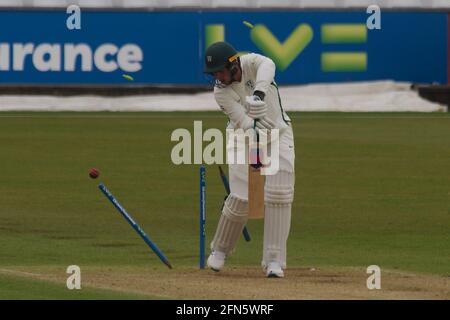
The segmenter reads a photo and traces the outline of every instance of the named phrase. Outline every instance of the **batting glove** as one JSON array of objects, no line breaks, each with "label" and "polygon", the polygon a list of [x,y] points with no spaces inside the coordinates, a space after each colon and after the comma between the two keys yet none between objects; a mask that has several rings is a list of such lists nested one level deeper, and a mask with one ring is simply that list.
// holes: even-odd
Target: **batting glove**
[{"label": "batting glove", "polygon": [[260,119],[264,117],[266,115],[267,107],[266,103],[260,99],[260,97],[256,95],[252,95],[254,96],[247,96],[246,99],[246,103],[247,103],[249,107],[248,116],[254,119]]},{"label": "batting glove", "polygon": [[264,116],[264,117],[257,120],[256,121],[256,127],[260,129],[265,129],[270,130],[275,128],[275,124],[273,121],[268,118]]}]

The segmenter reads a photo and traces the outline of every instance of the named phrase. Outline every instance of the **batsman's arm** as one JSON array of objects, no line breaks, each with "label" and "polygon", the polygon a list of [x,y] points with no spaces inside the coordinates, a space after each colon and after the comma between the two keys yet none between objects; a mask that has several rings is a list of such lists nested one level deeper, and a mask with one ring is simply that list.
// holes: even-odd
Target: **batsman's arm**
[{"label": "batsman's arm", "polygon": [[256,76],[255,91],[259,91],[265,94],[268,90],[270,84],[274,81],[276,68],[275,64],[270,58],[257,54],[251,54],[249,58],[251,59],[252,67],[256,69]]},{"label": "batsman's arm", "polygon": [[239,96],[230,88],[223,88],[219,91],[215,91],[214,95],[217,103],[232,123],[234,128],[241,128],[245,130],[253,127],[253,119],[246,114],[246,110],[244,106],[239,103]]}]

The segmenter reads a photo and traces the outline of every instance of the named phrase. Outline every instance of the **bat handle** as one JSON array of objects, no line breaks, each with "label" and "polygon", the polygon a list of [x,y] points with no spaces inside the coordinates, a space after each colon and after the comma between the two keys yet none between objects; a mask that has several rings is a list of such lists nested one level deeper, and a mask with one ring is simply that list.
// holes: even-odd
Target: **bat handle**
[{"label": "bat handle", "polygon": [[258,120],[256,118],[254,121],[253,128],[256,133],[256,153],[255,157],[252,158],[253,154],[255,151],[255,149],[251,150],[250,151],[250,166],[256,169],[258,169],[262,167],[262,165],[260,157],[260,149],[259,142],[260,144],[259,134],[257,130],[256,129],[256,124]]}]

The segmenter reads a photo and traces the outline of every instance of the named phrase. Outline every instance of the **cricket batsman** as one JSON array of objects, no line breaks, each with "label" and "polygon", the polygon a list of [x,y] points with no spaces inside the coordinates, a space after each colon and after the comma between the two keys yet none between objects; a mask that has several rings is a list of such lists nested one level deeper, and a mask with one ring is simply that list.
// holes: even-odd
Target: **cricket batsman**
[{"label": "cricket batsman", "polygon": [[[266,130],[279,129],[279,168],[276,174],[265,176],[264,195],[265,218],[264,223],[264,238],[262,266],[267,277],[283,278],[286,265],[286,248],[291,219],[291,208],[293,200],[295,179],[294,166],[295,157],[293,133],[290,118],[283,109],[277,86],[274,79],[276,67],[272,60],[264,56],[253,53],[240,56],[232,46],[225,42],[217,42],[208,47],[205,53],[205,73],[212,75],[215,79],[214,95],[216,102],[229,119],[228,129],[243,129]],[[213,270],[218,272],[223,268],[226,257],[230,255],[234,248],[248,219],[248,165],[229,163],[230,194],[225,201],[215,235],[211,244],[212,251],[207,261],[208,266]]]}]

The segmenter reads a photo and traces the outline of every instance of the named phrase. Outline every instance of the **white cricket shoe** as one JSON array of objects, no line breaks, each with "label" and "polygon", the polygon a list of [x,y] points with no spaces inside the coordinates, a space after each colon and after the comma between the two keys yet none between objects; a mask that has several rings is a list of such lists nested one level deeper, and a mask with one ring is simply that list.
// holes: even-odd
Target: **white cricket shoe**
[{"label": "white cricket shoe", "polygon": [[267,267],[266,272],[267,277],[270,278],[282,278],[284,277],[284,273],[279,263],[275,262],[270,262]]},{"label": "white cricket shoe", "polygon": [[225,257],[226,257],[225,253],[218,251],[212,251],[212,252],[208,258],[207,263],[208,267],[212,269],[213,271],[218,272],[223,268],[225,261]]}]

